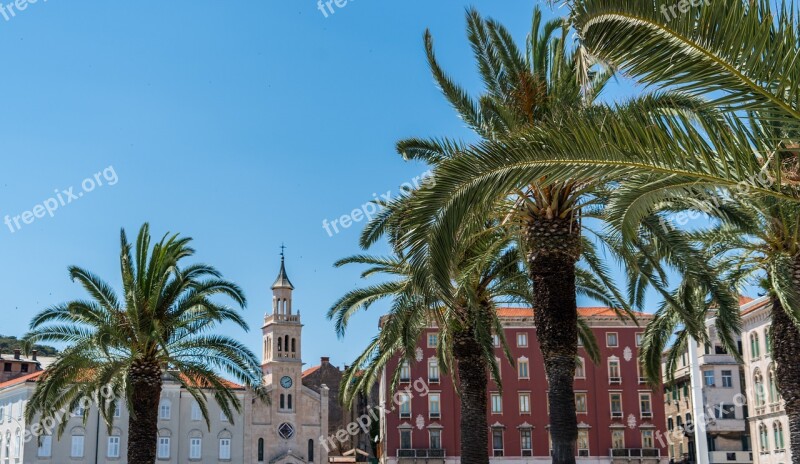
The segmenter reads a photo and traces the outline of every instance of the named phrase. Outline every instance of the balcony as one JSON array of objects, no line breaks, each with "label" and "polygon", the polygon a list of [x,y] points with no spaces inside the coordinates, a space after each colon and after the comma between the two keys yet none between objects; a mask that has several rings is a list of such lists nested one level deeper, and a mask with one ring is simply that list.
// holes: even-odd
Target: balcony
[{"label": "balcony", "polygon": [[709,456],[710,462],[715,462],[719,463],[722,462],[734,464],[740,464],[751,463],[753,458],[752,452],[748,451],[710,451]]},{"label": "balcony", "polygon": [[615,385],[614,384],[618,385],[622,383],[621,381],[621,377],[610,377],[609,380],[609,384]]},{"label": "balcony", "polygon": [[446,453],[444,449],[398,449],[397,452],[398,464],[443,464],[445,461]]},{"label": "balcony", "polygon": [[631,448],[622,448],[620,449],[608,449],[612,464],[623,463],[629,464],[630,463],[655,464],[659,463],[661,461],[660,450],[648,448],[643,449]]}]

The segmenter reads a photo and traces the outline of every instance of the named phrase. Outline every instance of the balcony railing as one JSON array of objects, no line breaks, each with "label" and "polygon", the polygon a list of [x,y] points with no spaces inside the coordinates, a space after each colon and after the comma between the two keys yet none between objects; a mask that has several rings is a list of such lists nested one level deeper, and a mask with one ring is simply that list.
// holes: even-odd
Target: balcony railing
[{"label": "balcony railing", "polygon": [[446,451],[443,449],[397,449],[397,458],[433,458],[442,459],[446,457]]},{"label": "balcony railing", "polygon": [[660,458],[660,450],[656,448],[627,448],[613,449],[608,450],[611,457],[618,458]]}]

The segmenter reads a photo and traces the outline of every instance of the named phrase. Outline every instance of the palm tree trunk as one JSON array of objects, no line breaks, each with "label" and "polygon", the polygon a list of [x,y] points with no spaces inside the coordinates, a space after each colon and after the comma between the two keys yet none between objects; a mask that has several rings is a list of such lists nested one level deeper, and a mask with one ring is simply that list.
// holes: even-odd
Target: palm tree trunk
[{"label": "palm tree trunk", "polygon": [[466,329],[455,334],[453,352],[458,371],[458,379],[461,391],[461,419],[460,423],[461,445],[461,464],[489,464],[488,436],[487,397],[487,364],[481,346],[476,340],[472,330]]},{"label": "palm tree trunk", "polygon": [[528,260],[529,270],[533,284],[534,316],[537,336],[542,351],[549,388],[548,392],[550,428],[552,447],[552,463],[557,464],[575,464],[575,447],[578,435],[573,384],[577,351],[577,315],[575,267],[580,255],[580,228],[576,221],[569,219],[551,219],[535,218],[530,221],[527,232]]},{"label": "palm tree trunk", "polygon": [[[789,423],[789,437],[793,462],[800,460],[800,361],[800,330],[787,313],[777,298],[772,297],[772,313],[771,338],[773,349],[773,356],[776,362],[776,373],[779,392],[784,400]],[[795,288],[800,289],[800,256],[795,258],[794,275],[794,282]]]},{"label": "palm tree trunk", "polygon": [[128,464],[153,464],[156,459],[156,455],[158,428],[158,411],[162,386],[162,375],[160,367],[157,363],[146,362],[135,362],[128,373],[128,383],[132,393],[128,435]]}]

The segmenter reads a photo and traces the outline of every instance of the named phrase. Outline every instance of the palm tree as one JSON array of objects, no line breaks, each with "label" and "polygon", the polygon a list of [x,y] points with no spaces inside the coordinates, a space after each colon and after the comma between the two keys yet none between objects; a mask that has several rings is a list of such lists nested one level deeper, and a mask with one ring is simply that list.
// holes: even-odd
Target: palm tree
[{"label": "palm tree", "polygon": [[[154,463],[156,456],[157,418],[163,375],[174,377],[196,400],[208,425],[207,394],[211,394],[229,420],[233,421],[234,412],[241,412],[241,405],[220,374],[224,373],[255,389],[260,381],[260,369],[255,355],[240,342],[213,332],[221,323],[232,322],[247,331],[248,326],[236,310],[214,301],[217,296],[230,297],[240,308],[245,306],[245,297],[238,286],[221,278],[221,274],[211,266],[202,264],[182,265],[183,261],[194,254],[189,238],[166,235],[152,247],[148,223],[140,229],[134,250],[122,230],[120,262],[123,292],[119,298],[110,285],[87,270],[73,266],[69,268],[70,277],[81,284],[89,295],[89,299],[72,301],[46,309],[34,317],[25,341],[29,345],[42,340],[69,344],[39,381],[26,409],[27,421],[38,415],[43,419],[54,418],[59,410],[74,411],[84,398],[106,399],[112,393],[112,400],[98,404],[99,413],[110,428],[116,404],[123,401],[131,413],[128,430],[128,463]],[[67,423],[61,420],[58,433],[62,434]],[[88,408],[84,413],[83,420],[88,420]]]},{"label": "palm tree", "polygon": [[[434,182],[420,190],[408,215],[409,227],[405,237],[411,262],[427,264],[437,285],[445,289],[452,278],[460,229],[467,223],[504,212],[502,222],[508,226],[526,260],[526,269],[532,282],[532,302],[549,385],[550,423],[554,463],[574,463],[574,447],[577,436],[573,384],[577,342],[576,265],[583,259],[609,290],[614,288],[594,247],[596,239],[613,249],[615,244],[612,238],[589,239],[581,233],[596,234],[588,225],[605,217],[608,180],[592,175],[553,183],[533,165],[514,162],[525,155],[507,151],[499,155],[485,147],[493,147],[561,121],[607,118],[618,111],[595,103],[610,75],[605,69],[585,74],[586,56],[580,49],[570,53],[565,42],[570,29],[564,21],[556,20],[542,24],[542,13],[536,9],[525,53],[520,52],[505,28],[493,20],[483,20],[475,10],[468,13],[468,35],[487,91],[475,100],[442,70],[435,57],[430,33],[426,33],[426,49],[431,70],[443,93],[469,127],[485,141],[477,149],[449,139],[412,139],[400,142],[398,148],[405,157],[435,163]],[[716,121],[705,114],[692,97],[669,93],[646,96],[634,104],[663,114],[693,117],[712,124]],[[620,259],[630,255],[620,247]],[[616,301],[624,301],[615,292]]]}]

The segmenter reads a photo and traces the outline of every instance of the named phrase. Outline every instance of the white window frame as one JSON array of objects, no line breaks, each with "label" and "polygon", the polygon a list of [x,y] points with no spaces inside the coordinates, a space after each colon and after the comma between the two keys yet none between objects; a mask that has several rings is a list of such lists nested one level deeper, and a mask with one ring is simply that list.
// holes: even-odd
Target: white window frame
[{"label": "white window frame", "polygon": [[428,359],[428,379],[429,383],[440,383],[440,371],[437,359]]},{"label": "white window frame", "polygon": [[158,441],[157,456],[158,459],[169,459],[171,451],[170,448],[171,443],[170,442],[170,437],[158,437]]},{"label": "white window frame", "polygon": [[84,457],[85,451],[85,437],[82,435],[72,435],[71,441],[70,458],[80,458]]},{"label": "white window frame", "polygon": [[[621,374],[622,374],[620,359],[614,357],[609,358],[607,364],[608,370],[609,384],[621,384],[622,380]],[[612,365],[616,367],[616,375],[612,375],[615,373],[612,370]]]},{"label": "white window frame", "polygon": [[434,419],[441,418],[441,396],[440,392],[431,392],[428,396],[428,404],[429,418]]},{"label": "white window frame", "polygon": [[436,348],[438,344],[438,333],[434,332],[432,332],[427,334],[427,347],[430,348]]},{"label": "white window frame", "polygon": [[[639,392],[639,399],[640,417],[645,418],[653,418],[653,405],[652,394],[649,392]],[[649,411],[645,411],[643,407],[645,402],[645,398],[649,407]]]},{"label": "white window frame", "polygon": [[192,401],[191,412],[191,420],[194,421],[199,421],[203,420],[203,416],[202,411],[199,404],[196,399]]},{"label": "white window frame", "polygon": [[219,460],[231,460],[231,438],[219,438]]},{"label": "white window frame", "polygon": [[109,436],[107,440],[107,451],[106,455],[108,459],[109,458],[115,459],[120,457],[121,445],[121,440],[120,436],[116,435],[117,436]]},{"label": "white window frame", "polygon": [[[503,414],[502,395],[497,392],[492,392],[490,397],[491,403],[491,414]],[[496,406],[500,406],[497,409]]]},{"label": "white window frame", "polygon": [[412,413],[411,406],[411,397],[406,393],[400,392],[400,402],[398,409],[400,418],[410,418]]},{"label": "white window frame", "polygon": [[518,392],[518,399],[519,413],[522,415],[531,415],[531,397],[530,392]]},{"label": "white window frame", "polygon": [[[641,438],[642,448],[647,449],[651,449],[655,448],[655,437],[654,430],[650,429],[641,429]],[[650,446],[645,446],[649,443]]]},{"label": "white window frame", "polygon": [[[520,357],[517,362],[517,371],[519,379],[530,379],[530,364],[528,358],[524,357]],[[524,372],[522,371],[524,366]]]},{"label": "white window frame", "polygon": [[42,435],[40,438],[41,441],[38,446],[37,451],[37,457],[52,457],[52,435]]},{"label": "white window frame", "polygon": [[575,378],[578,379],[585,379],[586,377],[586,366],[585,361],[583,357],[578,357],[577,360],[575,374]]},{"label": "white window frame", "polygon": [[189,459],[194,460],[198,460],[202,459],[202,438],[196,437],[190,437],[189,442]]},{"label": "white window frame", "polygon": [[[606,347],[609,348],[614,348],[619,347],[619,333],[617,332],[606,332]],[[614,344],[611,344],[610,340],[610,336],[614,335],[615,340]]]},{"label": "white window frame", "polygon": [[517,338],[517,347],[528,347],[528,334],[525,332],[517,332],[516,336]]},{"label": "white window frame", "polygon": [[406,381],[404,382],[410,381],[411,375],[411,371],[410,364],[408,360],[404,360],[401,362],[400,371],[400,381],[402,382]]},{"label": "white window frame", "polygon": [[[610,413],[612,418],[622,418],[624,414],[622,392],[609,392],[609,401]],[[617,396],[619,400],[619,410],[617,411],[614,410],[614,402],[615,404],[614,397]]]},{"label": "white window frame", "polygon": [[642,332],[637,332],[635,335],[636,345],[637,347],[641,347],[643,342],[644,333]]},{"label": "white window frame", "polygon": [[165,398],[160,401],[159,407],[159,420],[171,420],[171,400]]},{"label": "white window frame", "polygon": [[[588,414],[588,392],[576,392],[575,396],[576,414]],[[580,410],[578,407],[579,404],[583,404],[583,410]],[[579,397],[583,397],[583,401],[579,403],[578,399]]]}]

